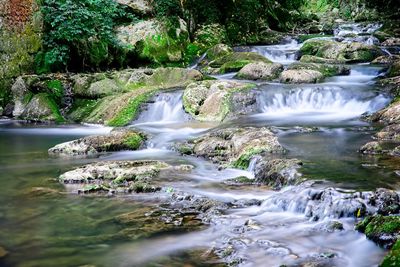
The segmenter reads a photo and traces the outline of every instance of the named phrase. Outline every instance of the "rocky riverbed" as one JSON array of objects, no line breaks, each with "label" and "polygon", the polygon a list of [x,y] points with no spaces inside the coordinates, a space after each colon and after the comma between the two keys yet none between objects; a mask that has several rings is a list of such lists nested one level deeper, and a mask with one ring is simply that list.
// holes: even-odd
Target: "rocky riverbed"
[{"label": "rocky riverbed", "polygon": [[[175,264],[195,262],[194,266],[260,266],[267,262],[271,266],[378,266],[394,266],[398,263],[399,213],[399,108],[396,96],[398,88],[398,57],[384,51],[399,51],[395,40],[372,44],[368,42],[377,30],[344,35],[340,26],[334,37],[310,38],[302,43],[293,39],[281,45],[232,48],[224,44],[213,46],[193,69],[177,68],[137,69],[87,74],[24,75],[18,78],[12,87],[13,100],[2,112],[13,119],[0,120],[0,139],[1,185],[5,192],[0,198],[6,204],[0,210],[5,230],[0,232],[0,258],[6,265],[47,266],[56,261],[62,266],[74,265],[143,266],[154,264]],[[55,95],[61,87],[63,94]]]}]

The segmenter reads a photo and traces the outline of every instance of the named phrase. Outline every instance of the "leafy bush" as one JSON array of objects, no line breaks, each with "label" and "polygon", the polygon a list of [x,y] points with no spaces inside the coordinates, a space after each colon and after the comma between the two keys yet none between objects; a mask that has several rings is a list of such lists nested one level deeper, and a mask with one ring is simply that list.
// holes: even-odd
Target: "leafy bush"
[{"label": "leafy bush", "polygon": [[134,19],[133,15],[128,14],[126,10],[120,6],[113,0],[82,0],[78,1],[70,0],[44,0],[43,5],[41,10],[43,15],[44,27],[44,38],[43,51],[36,56],[37,71],[40,73],[51,71],[68,70],[69,68],[83,70],[88,67],[92,69],[99,68],[102,64],[109,65],[113,60],[111,54],[121,48],[116,40],[114,33],[114,26],[118,23]]}]

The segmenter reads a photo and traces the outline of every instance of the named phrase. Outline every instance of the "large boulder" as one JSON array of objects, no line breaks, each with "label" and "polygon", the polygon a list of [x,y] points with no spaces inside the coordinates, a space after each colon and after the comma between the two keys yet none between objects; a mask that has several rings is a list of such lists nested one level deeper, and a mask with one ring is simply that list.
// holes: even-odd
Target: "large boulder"
[{"label": "large boulder", "polygon": [[377,122],[381,122],[389,124],[399,124],[400,122],[400,102],[395,102],[391,104],[391,105],[384,109],[372,115],[371,119]]},{"label": "large boulder", "polygon": [[303,55],[309,55],[317,57],[336,61],[336,63],[341,63],[345,62],[349,63],[364,62],[370,62],[382,54],[381,50],[378,47],[361,43],[354,42],[350,43],[343,43],[330,40],[312,39],[305,42],[304,43],[299,52]]},{"label": "large boulder", "polygon": [[248,64],[257,62],[272,63],[269,59],[255,52],[234,52],[225,55],[214,60],[210,62],[207,66],[212,69],[218,69],[218,72],[222,74],[225,73],[238,71]]},{"label": "large boulder", "polygon": [[373,142],[369,142],[361,147],[359,151],[360,153],[365,154],[375,155],[378,154],[382,154],[384,153],[384,149],[383,149],[381,144],[380,143],[376,141],[371,141]]},{"label": "large boulder", "polygon": [[248,168],[250,162],[253,157],[257,155],[263,155],[284,153],[286,151],[279,143],[277,138],[269,128],[260,128],[246,127],[244,128],[230,128],[214,130],[203,136],[187,142],[188,143],[181,144],[178,148],[179,151],[185,154],[192,154],[203,157],[224,166],[231,166],[243,169]]},{"label": "large boulder", "polygon": [[40,93],[33,96],[32,97],[25,107],[22,113],[17,117],[28,120],[40,121],[44,122],[46,121],[63,122],[64,120],[61,114],[57,105],[50,95],[44,93]]},{"label": "large boulder", "polygon": [[116,29],[117,38],[124,44],[129,45],[135,47],[137,43],[153,36],[160,34],[162,31],[162,26],[159,21],[155,19],[150,19],[152,20],[147,20],[141,21],[137,23],[129,25],[121,26]]},{"label": "large boulder", "polygon": [[283,83],[293,83],[297,84],[302,83],[316,83],[320,82],[324,79],[324,75],[320,72],[315,70],[301,69],[297,69],[299,70],[286,70],[281,73],[280,77],[280,81]]},{"label": "large boulder", "polygon": [[75,156],[94,155],[99,153],[112,151],[131,150],[137,150],[143,145],[145,138],[143,134],[132,130],[120,129],[121,130],[116,130],[107,135],[97,135],[84,137],[79,139],[59,144],[49,149],[48,153],[53,156]]},{"label": "large boulder", "polygon": [[[187,86],[183,95],[183,103],[185,111],[192,115],[195,119],[203,121],[222,121],[227,117],[231,116],[233,110],[239,111],[236,107],[240,105],[246,108],[246,106],[240,104],[244,102],[248,104],[248,98],[255,99],[254,95],[248,93],[249,89],[254,88],[253,84],[240,83],[231,81],[213,80],[204,81],[193,83]],[[240,100],[239,94],[243,97],[242,101],[233,101],[233,97],[236,96],[236,100]],[[240,115],[239,113],[234,114],[236,115]]]},{"label": "large boulder", "polygon": [[251,63],[242,68],[235,77],[239,79],[256,80],[264,80],[268,81],[271,80],[276,79],[283,70],[283,65],[278,63],[271,63],[258,62],[254,63]]},{"label": "large boulder", "polygon": [[154,10],[148,0],[116,0],[117,3],[128,6],[129,7],[133,10],[134,13],[141,15],[146,15],[152,12]]}]

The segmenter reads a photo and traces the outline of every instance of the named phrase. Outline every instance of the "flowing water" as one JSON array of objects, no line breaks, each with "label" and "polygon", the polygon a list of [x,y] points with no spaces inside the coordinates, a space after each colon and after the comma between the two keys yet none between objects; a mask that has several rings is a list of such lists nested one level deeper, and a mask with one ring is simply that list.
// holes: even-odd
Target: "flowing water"
[{"label": "flowing water", "polygon": [[[10,252],[0,265],[13,266],[76,266],[88,264],[98,266],[215,266],[201,255],[210,250],[226,261],[244,266],[274,266],[328,261],[336,266],[377,266],[386,252],[354,230],[355,219],[351,215],[351,207],[342,201],[349,192],[374,190],[379,187],[400,189],[395,171],[400,162],[390,158],[361,156],[357,151],[360,146],[370,140],[376,129],[359,118],[363,115],[372,113],[387,105],[391,98],[377,89],[374,79],[382,73],[382,68],[366,65],[352,65],[350,76],[338,76],[316,85],[284,85],[276,83],[262,83],[256,87],[258,111],[220,126],[213,123],[201,123],[193,120],[182,110],[182,90],[159,94],[146,106],[140,117],[129,126],[143,131],[150,135],[146,149],[104,154],[94,158],[76,159],[48,158],[47,149],[58,143],[93,134],[107,134],[111,128],[92,125],[52,126],[31,125],[9,120],[0,120],[0,227],[0,245]],[[132,160],[137,159],[160,159],[172,164],[190,164],[195,167],[190,174],[169,174],[158,178],[166,189],[208,198],[225,203],[253,203],[230,208],[224,214],[212,216],[209,225],[194,232],[173,232],[158,225],[145,227],[140,220],[130,225],[129,231],[136,237],[127,240],[125,226],[118,223],[118,216],[130,212],[146,215],[171,195],[170,190],[164,190],[158,195],[130,195],[123,197],[85,197],[69,193],[54,179],[62,172],[89,162],[105,160]],[[203,159],[180,155],[174,151],[174,143],[202,135],[211,129],[230,125],[253,126],[272,126],[278,135],[279,140],[288,151],[287,158],[299,158],[305,163],[301,171],[310,182],[299,186],[288,187],[278,192],[262,186],[231,187],[221,182],[239,176],[253,177],[255,158],[247,171],[231,169],[219,170],[217,166]],[[287,64],[296,60],[296,53],[301,44],[291,40],[287,45],[259,46],[250,48],[277,62]],[[344,26],[335,33],[339,37],[354,33],[372,33],[371,27]],[[325,190],[330,193],[334,206],[311,199],[311,195]],[[337,221],[343,223],[344,231],[331,231],[326,226]],[[218,78],[232,79],[232,73]]]}]

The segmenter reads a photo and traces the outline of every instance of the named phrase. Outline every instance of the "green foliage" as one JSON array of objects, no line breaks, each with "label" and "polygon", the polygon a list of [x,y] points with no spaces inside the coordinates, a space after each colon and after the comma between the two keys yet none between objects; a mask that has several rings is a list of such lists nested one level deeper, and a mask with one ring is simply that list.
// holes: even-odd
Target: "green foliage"
[{"label": "green foliage", "polygon": [[117,51],[119,47],[114,34],[114,26],[126,18],[133,19],[132,15],[130,15],[113,0],[83,0],[79,1],[67,0],[44,0],[43,6],[41,10],[44,22],[44,38],[43,51],[36,56],[36,64],[37,72],[41,73],[53,71],[65,70],[69,68],[81,70],[89,66],[92,68],[97,68],[102,64],[109,64],[112,59],[110,55],[110,50]]},{"label": "green foliage", "polygon": [[391,267],[400,266],[400,238],[395,244],[391,250],[388,255],[386,255],[383,261],[380,265],[380,267]]}]

